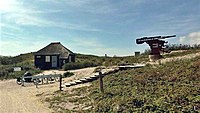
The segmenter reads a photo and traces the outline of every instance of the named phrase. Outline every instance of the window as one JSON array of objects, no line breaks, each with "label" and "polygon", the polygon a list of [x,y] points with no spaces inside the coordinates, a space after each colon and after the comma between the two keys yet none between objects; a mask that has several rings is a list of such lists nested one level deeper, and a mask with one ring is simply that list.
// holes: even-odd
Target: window
[{"label": "window", "polygon": [[45,62],[50,62],[50,56],[45,56]]},{"label": "window", "polygon": [[36,58],[41,58],[41,56],[36,56]]}]

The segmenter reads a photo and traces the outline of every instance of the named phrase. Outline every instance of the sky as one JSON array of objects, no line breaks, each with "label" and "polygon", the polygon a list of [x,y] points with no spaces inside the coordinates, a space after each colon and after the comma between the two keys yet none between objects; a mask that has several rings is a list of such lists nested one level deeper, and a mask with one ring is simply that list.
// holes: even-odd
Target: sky
[{"label": "sky", "polygon": [[14,56],[25,53],[31,52],[35,52],[46,46],[52,42],[61,42],[66,47],[75,53],[90,54],[102,56],[106,54],[110,56],[116,55],[117,56],[123,56],[134,55],[135,50],[143,52],[144,50],[149,48],[147,44],[136,45],[135,39],[146,36],[169,35],[177,35],[176,38],[167,39],[168,42],[172,44],[200,44],[200,0],[0,0],[0,55],[9,56]]}]

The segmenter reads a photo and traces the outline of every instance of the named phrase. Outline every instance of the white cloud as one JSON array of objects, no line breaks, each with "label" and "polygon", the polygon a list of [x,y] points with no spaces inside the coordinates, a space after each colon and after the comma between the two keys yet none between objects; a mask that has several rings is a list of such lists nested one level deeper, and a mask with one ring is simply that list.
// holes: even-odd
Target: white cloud
[{"label": "white cloud", "polygon": [[[26,37],[22,36],[18,35],[20,36],[16,36],[16,38],[12,38],[12,36],[8,38],[0,40],[0,55],[9,56],[14,56],[25,53],[33,52],[37,51],[52,42],[53,38],[52,38],[45,36],[39,35],[41,36]],[[12,35],[11,33],[10,35]]]},{"label": "white cloud", "polygon": [[114,7],[113,3],[109,2],[111,1],[103,0],[69,0],[65,1],[67,0],[62,0],[54,2],[56,1],[54,0],[41,0],[43,1],[55,3],[64,4],[65,8],[64,6],[64,10],[66,7],[67,6],[71,7],[73,10],[78,10],[78,11],[90,13],[95,14],[112,14],[118,11],[119,10],[115,7]]},{"label": "white cloud", "polygon": [[56,21],[50,20],[43,17],[43,14],[52,13],[57,13],[62,11],[58,9],[41,9],[43,10],[36,9],[38,8],[34,6],[34,8],[29,4],[31,6],[25,6],[23,2],[16,0],[7,0],[5,1],[0,1],[0,9],[2,14],[3,14],[1,18],[2,19],[1,24],[2,24],[1,27],[7,27],[7,25],[13,28],[17,28],[13,26],[18,26],[18,28],[21,26],[27,26],[46,27],[54,27],[68,29],[86,31],[101,31],[101,30],[94,28],[91,27],[87,25],[82,24],[71,23]]},{"label": "white cloud", "polygon": [[[24,26],[22,25],[39,25],[45,22],[35,14],[41,12],[41,11],[36,10],[38,9],[33,9],[28,6],[25,6],[23,2],[18,0],[3,0],[5,1],[0,1],[0,8],[2,15],[2,20],[1,22],[5,25],[13,26],[12,24],[20,25]],[[5,27],[7,26],[3,26],[1,27]]]},{"label": "white cloud", "polygon": [[196,32],[193,32],[186,36],[183,36],[179,38],[180,43],[185,44],[200,44],[200,31]]},{"label": "white cloud", "polygon": [[16,0],[1,0],[0,3],[0,9],[1,13],[8,13],[13,12],[17,12],[22,8],[18,7],[23,3]]},{"label": "white cloud", "polygon": [[38,8],[34,6],[33,8],[30,3],[27,7],[22,0],[3,0],[1,1],[0,2],[0,10],[2,14],[13,13],[20,13],[33,14],[48,13],[54,13],[61,12],[61,10],[55,9],[56,10],[50,9],[46,9],[42,10],[36,9]]},{"label": "white cloud", "polygon": [[49,23],[48,26],[53,27],[55,27],[67,29],[77,30],[84,31],[102,31],[102,30],[90,27],[91,26],[78,24],[64,22],[60,22],[46,21]]},{"label": "white cloud", "polygon": [[92,48],[101,48],[106,46],[98,39],[100,38],[94,38],[96,37],[91,38],[87,38],[81,37],[82,38],[78,37],[75,37],[71,39],[71,43],[74,43],[72,44],[78,47],[91,49]]},{"label": "white cloud", "polygon": [[18,31],[22,30],[18,27],[10,24],[0,23],[0,27],[1,29],[4,28],[12,29]]}]

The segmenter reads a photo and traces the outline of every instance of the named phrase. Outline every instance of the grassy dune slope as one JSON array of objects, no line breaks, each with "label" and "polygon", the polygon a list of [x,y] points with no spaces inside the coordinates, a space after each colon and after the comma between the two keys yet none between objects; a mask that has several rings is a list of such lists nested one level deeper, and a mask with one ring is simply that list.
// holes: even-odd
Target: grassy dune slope
[{"label": "grassy dune slope", "polygon": [[[32,53],[28,53],[26,54],[22,54],[18,56],[12,57],[1,56],[0,59],[0,79],[9,79],[16,78],[21,76],[27,71],[31,72],[32,74],[36,74],[41,72],[40,70],[35,68],[34,65],[34,60],[33,55]],[[16,72],[14,72],[14,67],[21,67],[22,69],[22,71]]]},{"label": "grassy dune slope", "polygon": [[197,113],[200,109],[200,61],[200,57],[198,57],[190,60],[172,62],[164,64],[159,66],[155,66],[149,65],[143,68],[123,71],[119,71],[118,73],[109,75],[103,78],[104,84],[104,88],[105,92],[101,93],[99,90],[99,81],[94,81],[90,87],[85,87],[73,90],[72,93],[66,92],[56,92],[54,97],[47,99],[51,103],[50,107],[57,111],[70,112],[65,106],[58,104],[61,103],[72,103],[79,106],[70,111],[83,112],[145,112],[178,112]]}]

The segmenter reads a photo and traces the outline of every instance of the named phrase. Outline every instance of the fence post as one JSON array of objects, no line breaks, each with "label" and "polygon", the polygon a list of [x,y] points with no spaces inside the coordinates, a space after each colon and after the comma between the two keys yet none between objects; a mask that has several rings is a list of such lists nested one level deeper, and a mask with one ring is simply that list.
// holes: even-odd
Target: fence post
[{"label": "fence post", "polygon": [[36,78],[36,88],[38,88],[38,78]]},{"label": "fence post", "polygon": [[62,91],[62,75],[60,73],[60,91]]},{"label": "fence post", "polygon": [[99,83],[100,86],[100,90],[103,94],[104,93],[103,86],[103,85],[102,72],[100,70],[99,74],[99,78],[100,82],[99,80],[100,84]]},{"label": "fence post", "polygon": [[42,84],[44,84],[44,78],[42,78]]},{"label": "fence post", "polygon": [[22,86],[24,86],[24,78],[23,76],[21,80],[22,82]]}]

